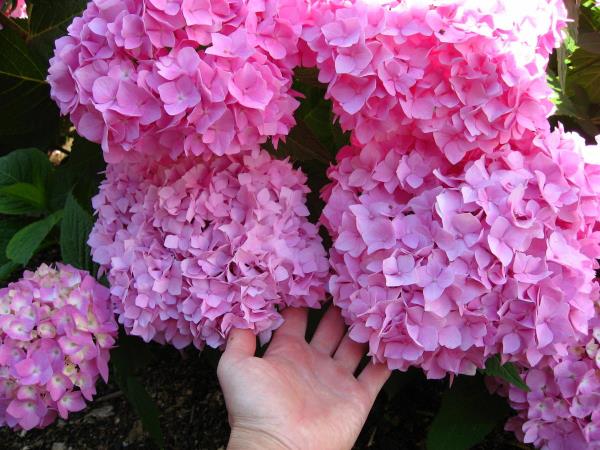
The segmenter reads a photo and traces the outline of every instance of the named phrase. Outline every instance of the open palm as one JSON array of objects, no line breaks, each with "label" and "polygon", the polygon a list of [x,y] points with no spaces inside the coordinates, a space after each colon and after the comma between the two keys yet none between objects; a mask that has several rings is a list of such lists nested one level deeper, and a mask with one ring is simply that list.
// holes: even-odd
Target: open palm
[{"label": "open palm", "polygon": [[253,448],[272,449],[276,448],[332,450],[351,448],[357,438],[378,393],[390,374],[385,366],[370,364],[355,378],[354,373],[365,351],[365,347],[351,340],[345,333],[345,326],[338,309],[331,306],[320,323],[310,344],[305,341],[307,310],[288,308],[283,313],[285,322],[275,335],[264,357],[260,358],[254,356],[256,344],[255,336],[249,330],[234,330],[231,334],[225,351],[219,363],[218,374],[227,406],[232,433],[228,448]]}]

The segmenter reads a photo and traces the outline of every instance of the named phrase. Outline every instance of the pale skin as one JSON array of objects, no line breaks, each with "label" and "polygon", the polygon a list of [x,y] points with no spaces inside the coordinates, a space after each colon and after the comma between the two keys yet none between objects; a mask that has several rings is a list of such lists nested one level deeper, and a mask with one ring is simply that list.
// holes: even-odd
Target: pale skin
[{"label": "pale skin", "polygon": [[330,307],[321,321],[310,343],[305,340],[308,313],[303,309],[288,308],[282,312],[285,322],[275,334],[263,358],[255,357],[256,341],[254,334],[247,330],[234,330],[230,335],[225,351],[220,360],[217,373],[223,391],[232,429],[228,449],[295,450],[342,450],[352,448],[363,426],[378,393],[391,373],[384,365],[370,363],[355,377],[355,372],[367,347],[351,340],[346,333],[346,328],[338,308]]}]

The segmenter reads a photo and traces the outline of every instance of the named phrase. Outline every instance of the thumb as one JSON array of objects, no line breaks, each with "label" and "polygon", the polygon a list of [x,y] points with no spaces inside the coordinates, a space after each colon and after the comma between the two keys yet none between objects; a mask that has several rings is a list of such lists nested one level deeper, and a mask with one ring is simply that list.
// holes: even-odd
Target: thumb
[{"label": "thumb", "polygon": [[226,346],[225,351],[222,357],[228,360],[236,361],[253,356],[256,350],[256,337],[252,331],[248,329],[233,329],[230,333]]}]

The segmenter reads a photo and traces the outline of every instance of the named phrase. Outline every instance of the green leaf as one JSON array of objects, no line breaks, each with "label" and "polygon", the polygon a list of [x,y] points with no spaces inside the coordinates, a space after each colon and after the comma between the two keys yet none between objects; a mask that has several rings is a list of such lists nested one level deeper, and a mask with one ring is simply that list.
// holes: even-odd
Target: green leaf
[{"label": "green leaf", "polygon": [[20,266],[20,265],[11,261],[8,262],[1,265],[0,266],[0,281],[6,281]]},{"label": "green leaf", "polygon": [[93,273],[94,269],[90,254],[90,249],[87,244],[87,240],[93,226],[93,220],[91,214],[84,210],[71,193],[67,198],[64,209],[61,225],[60,239],[61,255],[63,261],[76,267]]},{"label": "green leaf", "polygon": [[44,185],[52,167],[46,154],[36,149],[30,148],[16,150],[7,155],[0,158],[0,186],[8,186],[17,183],[30,183],[41,188]]},{"label": "green leaf", "polygon": [[156,403],[136,377],[128,377],[126,390],[124,391],[128,399],[141,420],[144,429],[148,432],[155,443],[160,449],[164,448],[164,440],[160,423],[160,415],[158,407]]},{"label": "green leaf", "polygon": [[0,34],[0,76],[11,78],[16,81],[25,81],[40,85],[45,85],[46,71],[48,62],[32,53],[30,51],[23,39],[15,30],[9,29],[4,29]]},{"label": "green leaf", "polygon": [[73,20],[73,18],[82,14],[87,5],[87,0],[62,0],[58,2],[55,0],[28,0],[28,4],[31,18],[29,22],[30,27],[27,39],[28,45],[32,46],[42,55],[48,58],[52,55],[55,40],[66,33],[67,28]]},{"label": "green leaf", "polygon": [[0,220],[0,283],[5,281],[21,266],[13,261],[9,261],[6,256],[6,247],[16,232],[25,226],[26,222],[21,218],[5,218]]},{"label": "green leaf", "polygon": [[481,376],[473,377],[460,376],[456,378],[453,386],[444,393],[440,409],[432,423],[427,438],[427,450],[466,450],[483,440],[487,435],[509,415],[510,409],[504,400],[488,393]]},{"label": "green leaf", "polygon": [[[572,56],[572,63],[573,68],[569,73],[569,84],[578,85],[584,89],[590,102],[596,103],[600,103],[600,83],[597,81],[600,80],[600,55],[592,53],[580,47]],[[573,92],[572,86],[568,86],[567,93],[570,94]]]},{"label": "green leaf", "polygon": [[53,228],[62,217],[62,211],[58,211],[42,220],[32,223],[23,228],[16,233],[9,242],[6,249],[6,256],[12,261],[22,265],[26,265]]},{"label": "green leaf", "polygon": [[116,380],[124,394],[140,418],[145,429],[159,448],[164,448],[164,440],[160,425],[160,416],[158,408],[155,402],[135,375],[137,371],[145,367],[153,358],[148,345],[138,338],[126,335],[121,332],[118,341],[118,346],[111,351],[111,364],[116,376]]},{"label": "green leaf", "polygon": [[530,389],[521,377],[515,365],[511,363],[507,363],[502,366],[499,356],[495,355],[487,359],[485,367],[483,371],[486,375],[500,378],[506,381],[524,391],[529,392]]},{"label": "green leaf", "polygon": [[0,220],[0,264],[6,263],[9,261],[6,255],[6,248],[9,242],[12,238],[15,233],[16,233],[28,223],[21,218],[5,218]]},{"label": "green leaf", "polygon": [[578,44],[580,47],[588,52],[595,54],[600,55],[600,33],[596,32],[588,32],[582,33],[579,37]]},{"label": "green leaf", "polygon": [[30,204],[19,199],[7,196],[0,196],[0,214],[9,215],[26,215],[37,216],[40,212],[38,208],[34,207]]},{"label": "green leaf", "polygon": [[27,214],[32,215],[39,215],[46,206],[45,191],[45,184],[52,167],[46,155],[37,149],[18,149],[3,157],[0,157],[0,213],[11,215]]},{"label": "green leaf", "polygon": [[300,120],[291,131],[284,142],[280,143],[278,147],[274,152],[277,157],[288,156],[294,161],[300,162],[303,161],[315,160],[327,165],[331,158],[328,151],[305,123]]},{"label": "green leaf", "polygon": [[45,80],[47,72],[48,59],[39,56],[28,48],[16,29],[5,27],[0,33],[0,106],[0,136],[2,136],[0,150],[5,151],[10,141],[31,144],[35,142],[43,143],[49,146],[51,142],[55,141],[58,133],[59,115],[58,109],[49,96],[49,86]]},{"label": "green leaf", "polygon": [[0,187],[0,196],[5,196],[24,201],[25,202],[37,209],[43,209],[45,201],[44,196],[44,192],[38,186],[28,183],[19,182],[8,186]]}]

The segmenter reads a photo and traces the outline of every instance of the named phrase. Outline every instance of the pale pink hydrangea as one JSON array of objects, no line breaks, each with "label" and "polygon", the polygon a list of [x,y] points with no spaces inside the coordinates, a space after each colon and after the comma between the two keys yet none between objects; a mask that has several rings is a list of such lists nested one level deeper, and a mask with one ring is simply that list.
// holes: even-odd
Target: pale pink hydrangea
[{"label": "pale pink hydrangea", "polygon": [[567,355],[556,360],[551,366],[543,368],[521,368],[521,375],[530,389],[528,393],[500,380],[488,380],[491,389],[508,398],[511,405],[518,413],[507,422],[506,429],[514,432],[521,441],[532,444],[541,449],[554,450],[564,449],[573,450],[600,450],[600,321],[597,316],[592,323],[589,337],[582,345],[570,347]]},{"label": "pale pink hydrangea", "polygon": [[316,226],[307,221],[305,176],[286,161],[274,160],[264,151],[257,150],[243,155],[199,157],[183,157],[173,162],[144,162],[111,164],[107,170],[107,177],[93,203],[99,217],[89,239],[94,259],[107,271],[116,311],[127,331],[148,341],[169,342],[179,349],[191,343],[201,349],[205,343],[213,347],[221,346],[232,328],[248,328],[265,340],[283,322],[278,309],[288,306],[318,307],[323,298],[329,266]]},{"label": "pale pink hydrangea", "polygon": [[550,53],[560,42],[562,29],[566,23],[566,12],[562,0],[402,0],[329,0],[311,2],[310,13],[303,31],[303,64],[319,68],[319,80],[328,84],[327,95],[333,102],[333,109],[344,129],[352,131],[358,144],[365,145],[375,140],[392,146],[399,135],[421,133],[431,135],[450,161],[456,164],[471,150],[490,152],[511,140],[520,139],[540,130],[548,130],[546,118],[553,109],[546,80],[546,68]]},{"label": "pale pink hydrangea", "polygon": [[[27,8],[26,1],[24,0],[18,0],[14,3],[14,7],[10,12],[9,17],[14,18],[27,18]],[[3,1],[0,1],[0,9],[2,6]]]},{"label": "pale pink hydrangea", "polygon": [[[20,19],[27,18],[27,6],[25,0],[17,0],[17,2],[12,5],[12,9],[8,9],[7,5],[4,0],[0,0],[0,14],[4,13],[7,16],[11,18],[18,18]],[[4,27],[0,24],[0,31]]]},{"label": "pale pink hydrangea", "polygon": [[257,148],[270,137],[276,142],[295,124],[293,113],[298,103],[291,88],[292,70],[299,62],[297,44],[302,28],[302,0],[92,0],[82,16],[75,19],[68,29],[69,34],[56,42],[55,56],[50,63],[48,80],[51,86],[51,96],[58,104],[62,114],[69,114],[79,134],[102,145],[107,161],[116,163],[132,152],[145,153],[154,158],[183,154],[194,155],[210,152],[221,155]]},{"label": "pale pink hydrangea", "polygon": [[331,183],[322,194],[327,203],[321,219],[334,240],[329,259],[334,271],[330,281],[330,292],[350,326],[350,337],[359,342],[369,342],[370,354],[378,361],[387,361],[389,368],[405,370],[410,366],[422,367],[431,379],[450,374],[473,374],[489,355],[500,353],[507,360],[533,365],[567,354],[567,346],[586,336],[597,290],[593,282],[597,259],[600,255],[600,229],[596,221],[600,214],[600,165],[596,165],[600,148],[587,146],[580,136],[557,130],[530,141],[528,146],[503,146],[493,153],[452,167],[432,140],[405,137],[390,149],[374,143],[361,147],[346,147],[340,152],[338,165],[329,169]]},{"label": "pale pink hydrangea", "polygon": [[67,265],[58,264],[56,269],[43,264],[34,272],[25,272],[24,277],[0,290],[0,425],[27,430],[37,427],[42,428],[53,422],[58,415],[65,420],[70,413],[84,409],[86,400],[90,401],[96,392],[95,385],[100,375],[106,382],[108,375],[109,350],[113,345],[118,328],[110,306],[108,289],[99,284],[90,274]]}]

